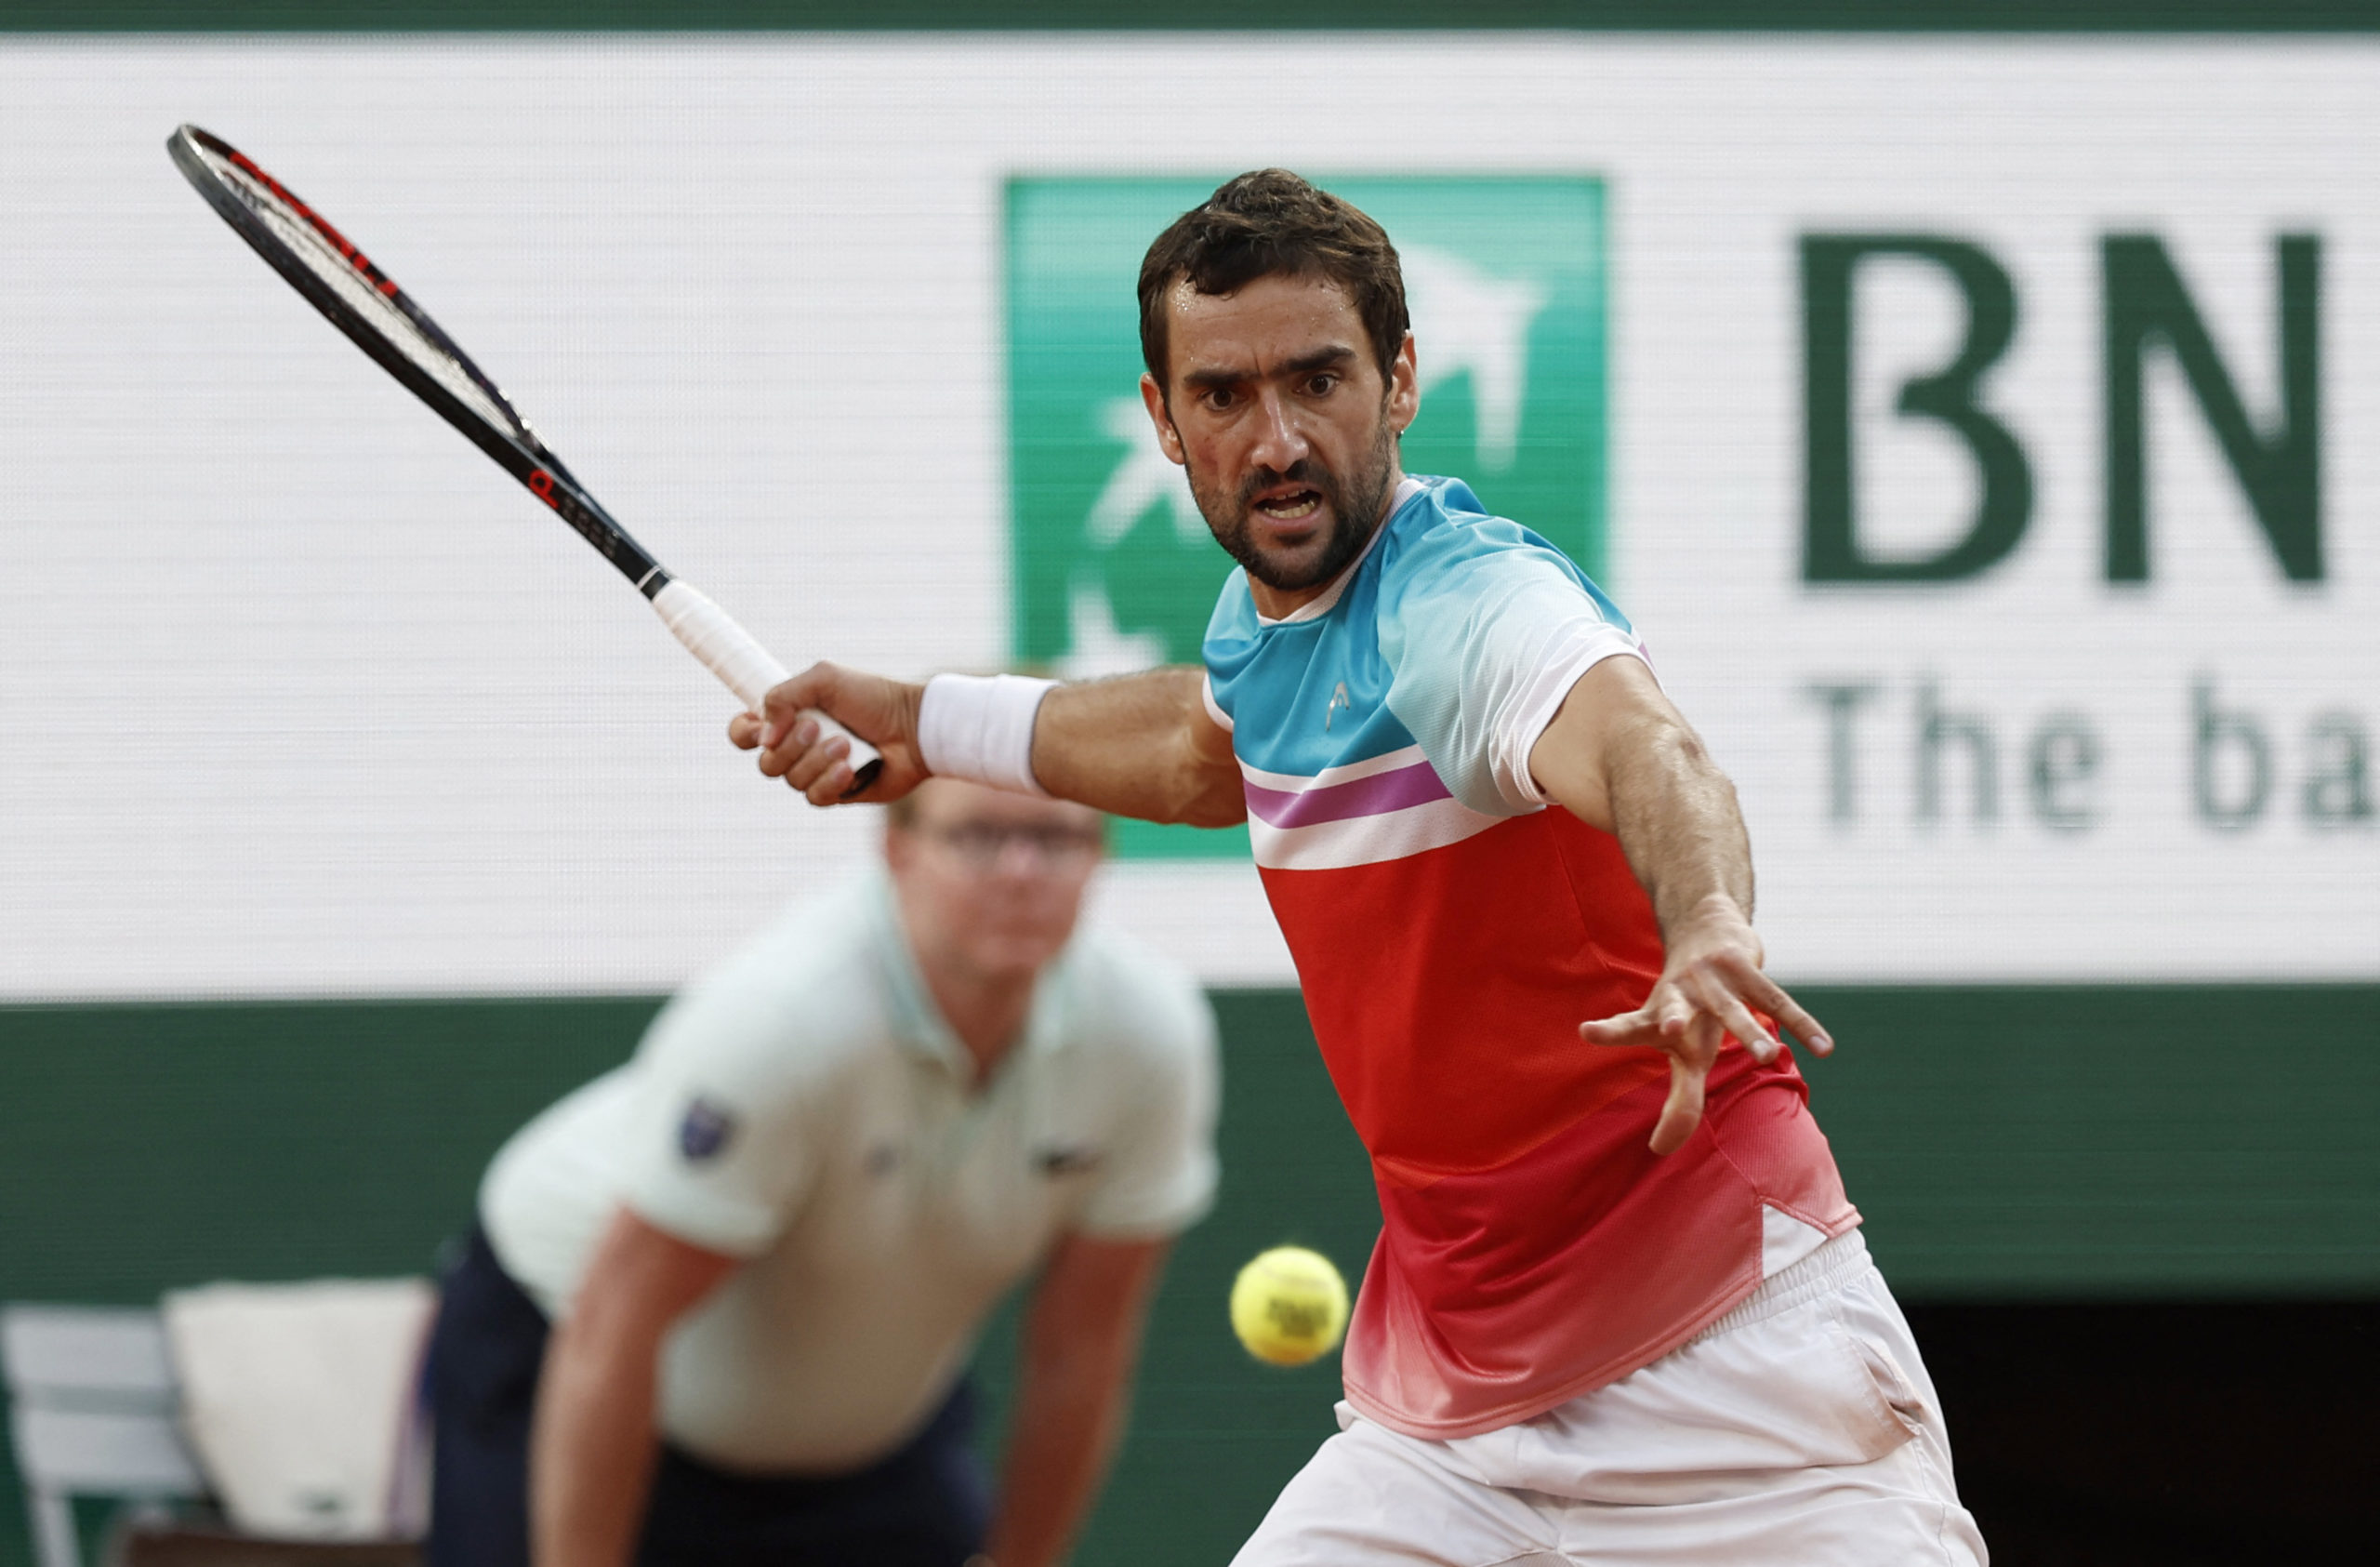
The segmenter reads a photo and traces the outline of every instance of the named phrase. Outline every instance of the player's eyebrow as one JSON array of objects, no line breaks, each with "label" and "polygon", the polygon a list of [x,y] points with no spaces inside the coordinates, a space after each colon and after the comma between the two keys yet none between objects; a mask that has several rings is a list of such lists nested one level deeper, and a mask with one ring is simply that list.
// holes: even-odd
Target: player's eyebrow
[{"label": "player's eyebrow", "polygon": [[1290,360],[1283,367],[1283,374],[1298,376],[1335,367],[1353,361],[1355,356],[1354,349],[1346,345],[1333,344]]},{"label": "player's eyebrow", "polygon": [[[1342,365],[1354,360],[1355,350],[1344,344],[1331,344],[1314,350],[1284,362],[1277,373],[1292,377],[1304,375]],[[1187,389],[1196,392],[1234,385],[1255,378],[1253,371],[1237,368],[1206,368],[1185,372],[1182,380]]]}]

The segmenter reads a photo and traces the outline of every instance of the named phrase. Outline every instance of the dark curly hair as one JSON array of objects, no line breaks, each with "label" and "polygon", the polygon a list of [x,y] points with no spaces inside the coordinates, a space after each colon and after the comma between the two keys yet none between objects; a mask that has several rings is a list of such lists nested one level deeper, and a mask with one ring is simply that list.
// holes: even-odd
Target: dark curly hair
[{"label": "dark curly hair", "polygon": [[1178,281],[1187,280],[1201,295],[1226,296],[1260,278],[1276,275],[1320,277],[1343,288],[1362,321],[1384,379],[1410,325],[1398,256],[1382,227],[1356,207],[1287,170],[1269,168],[1241,174],[1221,186],[1202,204],[1181,216],[1153,242],[1143,262],[1138,284],[1144,362],[1161,388],[1167,385],[1168,326],[1163,299]]}]

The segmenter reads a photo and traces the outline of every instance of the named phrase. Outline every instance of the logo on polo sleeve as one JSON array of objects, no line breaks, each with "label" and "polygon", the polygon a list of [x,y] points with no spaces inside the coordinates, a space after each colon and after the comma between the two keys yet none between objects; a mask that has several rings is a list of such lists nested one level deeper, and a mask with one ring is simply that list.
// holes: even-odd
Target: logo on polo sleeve
[{"label": "logo on polo sleeve", "polygon": [[[1213,541],[1181,471],[1158,450],[1141,400],[1136,277],[1146,246],[1176,216],[1205,199],[1223,176],[1212,179],[1016,178],[1008,183],[1006,224],[1013,656],[1073,679],[1199,659],[1203,631],[1232,563]],[[1493,509],[1548,538],[1599,580],[1604,561],[1606,443],[1606,228],[1603,181],[1587,176],[1329,178],[1316,178],[1382,222],[1400,253],[1418,349],[1422,410],[1401,445],[1407,472],[1460,476]],[[1246,857],[1246,830],[1210,831],[1117,821],[1111,845],[1120,858]]]},{"label": "logo on polo sleeve", "polygon": [[1079,1144],[1056,1144],[1044,1147],[1035,1151],[1034,1163],[1042,1175],[1053,1178],[1088,1173],[1097,1168],[1103,1159],[1102,1151],[1094,1147]]},{"label": "logo on polo sleeve", "polygon": [[679,1125],[678,1148],[687,1162],[697,1163],[707,1162],[720,1156],[731,1141],[736,1129],[736,1121],[729,1111],[707,1098],[697,1097],[690,1101]]}]

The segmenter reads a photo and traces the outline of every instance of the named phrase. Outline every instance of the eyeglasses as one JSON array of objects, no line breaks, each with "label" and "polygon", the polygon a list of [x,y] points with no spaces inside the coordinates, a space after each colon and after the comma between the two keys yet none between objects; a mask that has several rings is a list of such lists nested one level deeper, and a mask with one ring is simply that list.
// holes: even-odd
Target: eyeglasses
[{"label": "eyeglasses", "polygon": [[963,822],[955,825],[917,830],[921,835],[943,846],[972,870],[987,871],[998,866],[1012,843],[1024,846],[1038,866],[1052,869],[1077,870],[1098,856],[1104,845],[1104,834],[1096,828],[1025,825],[1000,826],[977,822]]}]

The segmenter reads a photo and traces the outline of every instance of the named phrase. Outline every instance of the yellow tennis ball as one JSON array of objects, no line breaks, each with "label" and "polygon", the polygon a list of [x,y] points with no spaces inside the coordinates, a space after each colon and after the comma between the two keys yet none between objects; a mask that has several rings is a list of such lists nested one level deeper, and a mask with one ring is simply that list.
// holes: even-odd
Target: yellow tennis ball
[{"label": "yellow tennis ball", "polygon": [[1252,1356],[1270,1364],[1291,1366],[1307,1363],[1337,1346],[1348,1316],[1349,1295],[1342,1276],[1327,1257],[1304,1247],[1280,1246],[1262,1253],[1238,1272],[1230,1295],[1230,1318],[1235,1334]]}]

